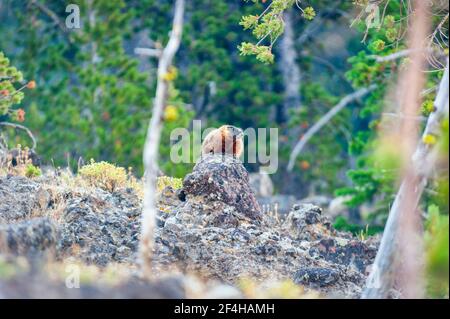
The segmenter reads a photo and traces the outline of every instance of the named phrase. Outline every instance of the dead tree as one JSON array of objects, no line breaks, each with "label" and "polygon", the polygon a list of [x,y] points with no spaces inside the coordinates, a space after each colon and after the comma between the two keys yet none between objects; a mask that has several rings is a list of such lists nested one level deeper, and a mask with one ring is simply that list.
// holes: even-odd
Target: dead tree
[{"label": "dead tree", "polygon": [[177,0],[175,4],[175,10],[172,29],[168,43],[161,53],[158,66],[156,95],[153,104],[152,116],[149,124],[143,154],[144,172],[144,192],[140,246],[140,260],[144,276],[148,276],[151,272],[151,262],[154,245],[154,235],[155,221],[157,212],[156,201],[156,187],[158,167],[158,155],[162,125],[162,119],[168,92],[168,83],[164,76],[168,73],[174,57],[180,45],[182,33],[185,2],[184,0]]},{"label": "dead tree", "polygon": [[434,110],[430,115],[427,121],[421,142],[417,143],[416,138],[418,124],[413,118],[418,112],[420,105],[420,93],[424,84],[423,68],[426,60],[422,53],[428,27],[428,17],[426,10],[425,3],[421,1],[415,1],[416,7],[414,18],[409,33],[409,45],[411,50],[411,63],[406,72],[400,76],[398,93],[402,94],[401,99],[403,116],[399,124],[401,128],[400,139],[401,137],[400,152],[403,158],[403,179],[390,211],[378,252],[371,272],[367,280],[365,289],[361,298],[386,298],[395,282],[399,282],[405,297],[410,298],[423,298],[423,266],[422,257],[423,253],[421,223],[418,207],[420,199],[437,159],[437,151],[435,146],[425,142],[428,135],[439,137],[441,133],[440,126],[441,120],[448,115],[449,81],[448,58],[447,64],[434,105]]},{"label": "dead tree", "polygon": [[[418,146],[412,158],[412,166],[415,174],[404,179],[397,194],[390,211],[381,242],[372,270],[367,280],[366,287],[361,298],[384,298],[388,296],[389,290],[393,287],[395,260],[399,249],[398,244],[399,230],[401,226],[402,203],[411,191],[412,192],[414,201],[409,203],[416,208],[427,182],[430,173],[436,161],[437,155],[434,147],[421,142]],[[438,94],[434,102],[435,110],[429,117],[424,131],[423,136],[439,136],[441,120],[448,116],[449,100],[449,67],[447,62],[444,76],[441,81]],[[414,189],[409,185],[415,185]],[[417,278],[409,278],[414,281]]]}]

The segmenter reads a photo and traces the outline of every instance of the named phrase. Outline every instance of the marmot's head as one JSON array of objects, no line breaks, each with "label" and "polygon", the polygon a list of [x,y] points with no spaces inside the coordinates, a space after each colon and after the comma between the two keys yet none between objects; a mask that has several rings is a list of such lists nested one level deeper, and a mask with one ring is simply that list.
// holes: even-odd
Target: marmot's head
[{"label": "marmot's head", "polygon": [[242,129],[236,127],[231,125],[225,125],[221,127],[223,127],[226,128],[228,132],[232,137],[236,137],[236,139],[242,138],[244,134]]},{"label": "marmot's head", "polygon": [[208,133],[204,140],[202,144],[202,154],[207,154],[211,153],[218,154],[231,154],[238,157],[242,154],[244,146],[243,138],[244,134],[242,130],[234,126],[230,125],[224,125],[217,129],[216,129]]}]

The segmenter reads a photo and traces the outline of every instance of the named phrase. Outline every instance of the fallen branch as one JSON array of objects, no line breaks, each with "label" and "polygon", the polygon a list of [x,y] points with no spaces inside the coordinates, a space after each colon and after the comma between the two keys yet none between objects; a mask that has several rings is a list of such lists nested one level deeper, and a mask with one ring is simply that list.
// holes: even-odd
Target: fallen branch
[{"label": "fallen branch", "polygon": [[287,168],[288,171],[292,171],[296,159],[311,138],[326,124],[337,114],[346,106],[350,103],[364,96],[375,89],[377,85],[372,85],[367,88],[363,88],[358,90],[353,93],[346,96],[336,105],[330,110],[303,135],[297,143],[291,153],[289,161]]},{"label": "fallen branch", "polygon": [[31,150],[35,150],[37,144],[34,136],[30,130],[26,127],[22,125],[8,122],[0,122],[0,126],[5,126],[12,127],[12,128],[24,130],[28,135],[32,141],[33,145],[31,149]]},{"label": "fallen branch", "polygon": [[162,117],[167,97],[168,83],[164,78],[168,72],[181,41],[185,0],[177,0],[175,4],[175,10],[172,30],[168,44],[163,50],[158,64],[157,85],[156,94],[153,105],[152,116],[148,127],[143,156],[143,162],[145,171],[144,176],[144,193],[141,229],[140,250],[141,265],[143,268],[143,275],[147,276],[151,274],[151,262],[154,239],[154,230],[157,212],[156,203],[156,181],[158,169],[158,155],[162,125]]},{"label": "fallen branch", "polygon": [[[404,179],[396,196],[388,217],[380,246],[369,276],[366,283],[366,287],[362,294],[362,298],[384,298],[388,296],[389,291],[392,287],[394,279],[393,276],[394,271],[393,267],[398,250],[398,241],[401,216],[402,211],[401,204],[411,191],[407,185],[415,185],[413,191],[415,196],[412,205],[417,206],[427,182],[429,174],[435,165],[436,157],[435,147],[420,142],[415,151],[412,157],[412,164],[415,175],[408,179]],[[431,113],[428,119],[425,129],[423,133],[423,137],[430,135],[439,136],[441,132],[440,127],[441,121],[448,116],[449,100],[449,63],[447,58],[447,64],[444,75],[439,86],[438,94],[434,102],[435,112]],[[416,278],[411,278],[411,280],[416,280]]]}]

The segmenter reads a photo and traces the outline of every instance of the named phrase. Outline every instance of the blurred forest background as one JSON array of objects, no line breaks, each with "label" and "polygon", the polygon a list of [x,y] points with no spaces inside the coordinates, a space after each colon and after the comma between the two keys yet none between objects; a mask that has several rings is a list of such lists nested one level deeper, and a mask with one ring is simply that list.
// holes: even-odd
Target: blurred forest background
[{"label": "blurred forest background", "polygon": [[[404,53],[411,9],[408,0],[316,0],[304,1],[284,13],[284,31],[271,49],[263,47],[260,55],[252,56],[252,43],[257,43],[262,36],[252,31],[254,15],[263,13],[270,1],[276,4],[284,1],[196,0],[187,2],[182,42],[175,59],[175,66],[160,150],[160,168],[166,175],[182,177],[191,170],[192,165],[170,163],[170,130],[177,127],[191,128],[193,119],[201,119],[203,128],[229,124],[244,128],[280,128],[279,171],[272,176],[277,194],[293,194],[298,199],[319,195],[332,197],[345,195],[351,215],[336,220],[336,226],[353,231],[373,233],[382,229],[398,187],[399,163],[395,145],[379,139],[381,117],[389,112],[390,95],[395,88],[399,71],[409,63]],[[14,75],[18,83],[31,83],[10,108],[0,100],[0,121],[20,122],[31,130],[37,139],[36,151],[48,165],[77,167],[79,158],[108,161],[124,167],[133,167],[137,174],[142,175],[142,151],[156,84],[157,58],[135,54],[136,47],[160,49],[168,40],[173,11],[172,1],[144,0],[79,0],[75,1],[41,0],[0,0],[0,49],[9,60],[2,57],[0,68],[12,65],[23,73]],[[439,166],[422,199],[421,208],[427,217],[429,234],[439,246],[434,253],[436,272],[448,279],[448,139],[436,141],[431,138],[426,143],[441,143],[446,164]],[[429,9],[432,16],[428,47],[432,53],[428,58],[421,116],[425,119],[433,110],[433,104],[448,55],[448,1],[430,1]],[[362,88],[370,88],[368,93],[351,101],[314,136],[295,160],[292,171],[287,169],[291,151],[301,136],[346,96]],[[71,3],[79,4],[81,11],[81,29],[68,30],[65,26],[66,6]],[[1,127],[7,133],[9,145],[31,145],[26,136],[12,129]],[[448,137],[448,118],[441,128]],[[246,167],[252,172],[259,168],[254,165]],[[375,11],[380,12],[380,20],[376,22]]]}]

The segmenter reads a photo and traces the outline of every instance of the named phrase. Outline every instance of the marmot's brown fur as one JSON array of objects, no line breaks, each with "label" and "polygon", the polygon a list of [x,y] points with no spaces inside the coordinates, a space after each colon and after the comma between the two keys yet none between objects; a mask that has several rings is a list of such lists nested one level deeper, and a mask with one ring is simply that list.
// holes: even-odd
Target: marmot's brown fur
[{"label": "marmot's brown fur", "polygon": [[232,155],[236,157],[240,157],[243,152],[244,148],[243,139],[243,131],[240,129],[230,125],[224,125],[219,128],[212,131],[206,136],[202,144],[202,154],[207,154],[211,153],[218,154],[228,154]]}]

